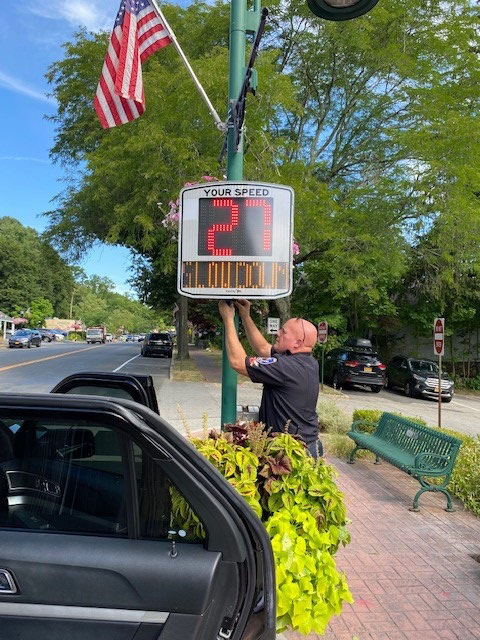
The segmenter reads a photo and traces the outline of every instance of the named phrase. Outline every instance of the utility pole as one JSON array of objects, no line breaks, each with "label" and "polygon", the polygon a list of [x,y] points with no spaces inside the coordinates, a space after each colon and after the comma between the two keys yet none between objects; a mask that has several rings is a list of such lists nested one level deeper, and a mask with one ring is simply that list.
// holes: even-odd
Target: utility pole
[{"label": "utility pole", "polygon": [[[229,70],[228,103],[229,110],[227,144],[227,180],[234,181],[243,180],[243,132],[237,149],[235,125],[231,113],[239,96],[245,76],[246,35],[256,33],[259,28],[261,15],[260,6],[260,0],[253,0],[253,10],[247,10],[247,0],[231,0],[229,51]],[[314,14],[323,19],[337,21],[349,20],[360,16],[371,10],[379,0],[307,0],[308,7]],[[228,360],[225,342],[225,331],[223,331],[221,428],[225,423],[236,422],[237,390],[237,373],[231,369]],[[235,325],[238,331],[238,315],[235,314]]]},{"label": "utility pole", "polygon": [[[245,75],[246,33],[255,33],[258,28],[260,20],[260,0],[254,0],[253,10],[248,12],[246,0],[231,0],[229,51],[229,71],[228,100],[229,114],[239,96]],[[236,421],[237,391],[237,374],[229,365],[226,349],[225,338],[225,331],[223,331],[222,370],[222,388],[221,425]],[[228,120],[227,147],[227,180],[243,180],[243,133],[237,151],[235,136],[235,126],[230,116]],[[235,318],[235,325],[238,331],[238,314]]]}]

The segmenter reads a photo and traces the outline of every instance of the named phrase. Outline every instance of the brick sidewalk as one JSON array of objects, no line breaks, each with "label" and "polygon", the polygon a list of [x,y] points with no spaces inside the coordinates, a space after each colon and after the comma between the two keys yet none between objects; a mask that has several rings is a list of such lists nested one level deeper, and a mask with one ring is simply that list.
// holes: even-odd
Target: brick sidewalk
[{"label": "brick sidewalk", "polygon": [[[420,500],[420,513],[414,513],[407,510],[419,485],[415,480],[386,463],[374,467],[372,462],[359,460],[353,466],[335,458],[332,462],[339,471],[338,483],[345,494],[352,538],[351,544],[338,552],[337,564],[345,572],[355,600],[354,605],[345,605],[341,617],[334,617],[324,636],[310,635],[309,639],[362,640],[423,640],[452,639],[467,640],[480,638],[480,564],[470,556],[480,556],[480,519],[463,510],[460,502],[455,500],[456,513],[444,512],[445,501],[437,494],[424,494]],[[289,640],[300,640],[306,637],[288,631],[285,635]]]}]

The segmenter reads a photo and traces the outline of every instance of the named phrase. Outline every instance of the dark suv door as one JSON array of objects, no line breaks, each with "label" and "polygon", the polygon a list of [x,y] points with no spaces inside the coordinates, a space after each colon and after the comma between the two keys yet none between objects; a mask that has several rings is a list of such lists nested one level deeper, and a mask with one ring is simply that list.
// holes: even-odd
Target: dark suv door
[{"label": "dark suv door", "polygon": [[409,371],[407,358],[400,356],[396,356],[388,363],[386,375],[388,388],[401,388],[405,390],[408,385]]},{"label": "dark suv door", "polygon": [[264,527],[239,494],[182,436],[148,408],[128,400],[72,395],[51,394],[27,396],[0,393],[0,640],[50,640],[54,639],[83,640],[165,640],[226,638],[252,640],[275,639],[274,569],[270,543]]}]

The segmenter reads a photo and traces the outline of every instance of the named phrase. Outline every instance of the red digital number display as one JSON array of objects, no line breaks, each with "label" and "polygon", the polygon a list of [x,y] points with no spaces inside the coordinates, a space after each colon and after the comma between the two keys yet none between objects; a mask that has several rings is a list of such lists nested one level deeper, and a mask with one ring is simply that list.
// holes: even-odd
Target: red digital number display
[{"label": "red digital number display", "polygon": [[198,255],[209,256],[272,256],[272,248],[273,198],[199,198],[198,250]]}]

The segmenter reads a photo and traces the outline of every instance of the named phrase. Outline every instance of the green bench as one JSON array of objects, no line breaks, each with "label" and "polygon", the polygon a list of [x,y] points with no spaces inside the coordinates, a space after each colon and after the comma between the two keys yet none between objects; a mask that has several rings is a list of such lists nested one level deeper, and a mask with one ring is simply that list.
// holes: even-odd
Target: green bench
[{"label": "green bench", "polygon": [[[383,413],[377,424],[367,422],[363,420],[354,421],[347,435],[354,440],[356,446],[350,454],[349,463],[353,464],[357,450],[365,449],[375,453],[377,465],[381,458],[417,479],[421,486],[414,498],[412,511],[418,511],[418,499],[425,491],[442,492],[447,498],[447,511],[453,511],[451,497],[447,489],[448,484],[461,443],[459,439],[398,416],[388,413]],[[358,427],[363,424],[368,424],[376,428],[370,435]],[[444,478],[440,484],[430,484],[428,478]]]}]

